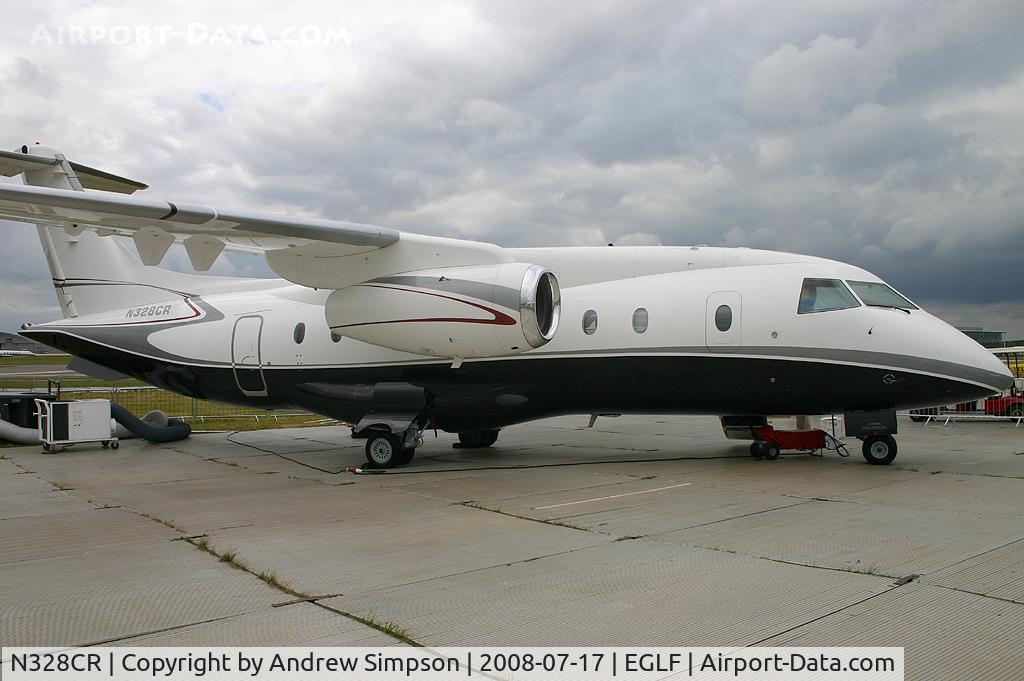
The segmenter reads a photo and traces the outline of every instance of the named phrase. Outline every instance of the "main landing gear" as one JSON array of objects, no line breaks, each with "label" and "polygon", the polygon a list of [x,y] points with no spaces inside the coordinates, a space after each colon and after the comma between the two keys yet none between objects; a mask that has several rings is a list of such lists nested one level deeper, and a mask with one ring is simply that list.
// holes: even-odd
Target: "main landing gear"
[{"label": "main landing gear", "polygon": [[487,430],[473,431],[462,432],[458,433],[459,442],[453,445],[454,448],[464,448],[468,449],[485,448],[492,446],[497,441],[499,433],[499,429],[491,429]]},{"label": "main landing gear", "polygon": [[386,469],[409,463],[413,458],[416,448],[423,444],[422,433],[430,421],[426,393],[423,387],[405,383],[375,383],[369,403],[373,406],[352,428],[352,438],[366,438],[365,453],[369,467]]},{"label": "main landing gear", "polygon": [[416,447],[422,445],[423,440],[417,431],[395,434],[384,431],[376,431],[368,435],[365,447],[365,452],[368,463],[378,468],[391,468],[409,463],[413,459]]}]

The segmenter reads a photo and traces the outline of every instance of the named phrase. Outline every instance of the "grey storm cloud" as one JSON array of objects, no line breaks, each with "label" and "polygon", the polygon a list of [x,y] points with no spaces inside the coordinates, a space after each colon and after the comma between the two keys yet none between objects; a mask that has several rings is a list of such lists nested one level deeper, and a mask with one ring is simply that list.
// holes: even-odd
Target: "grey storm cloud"
[{"label": "grey storm cloud", "polygon": [[[486,240],[505,245],[712,244],[791,250],[840,259],[870,269],[951,322],[1002,328],[1024,337],[1024,308],[1018,274],[1024,258],[1024,112],[1024,5],[993,0],[965,2],[739,2],[423,3],[256,3],[212,9],[201,3],[55,2],[8,8],[0,36],[0,126],[10,147],[41,138],[79,161],[145,180],[157,197],[378,223],[412,231]],[[38,27],[189,25],[259,27],[273,38],[289,25],[343,28],[347,39],[330,45],[275,45],[249,41],[151,44],[31,44]],[[33,231],[7,223],[0,328],[57,315]],[[232,255],[216,265],[218,274],[268,274],[259,259]],[[187,269],[187,260],[176,252],[169,265]]]}]

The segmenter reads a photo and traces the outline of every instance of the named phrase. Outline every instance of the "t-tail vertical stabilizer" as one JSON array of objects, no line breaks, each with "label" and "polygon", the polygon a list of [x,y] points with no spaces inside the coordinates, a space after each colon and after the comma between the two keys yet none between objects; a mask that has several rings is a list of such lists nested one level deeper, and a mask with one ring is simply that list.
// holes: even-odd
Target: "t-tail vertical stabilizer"
[{"label": "t-tail vertical stabilizer", "polygon": [[[58,300],[64,317],[70,318],[122,309],[215,290],[235,288],[239,283],[251,280],[180,273],[145,265],[109,230],[89,230],[75,226],[49,226],[43,221],[36,227],[51,273]],[[0,174],[11,176],[20,173],[26,185],[78,191],[116,192],[126,194],[147,188],[145,184],[69,161],[56,148],[38,144],[20,147],[17,152],[0,152]]]}]

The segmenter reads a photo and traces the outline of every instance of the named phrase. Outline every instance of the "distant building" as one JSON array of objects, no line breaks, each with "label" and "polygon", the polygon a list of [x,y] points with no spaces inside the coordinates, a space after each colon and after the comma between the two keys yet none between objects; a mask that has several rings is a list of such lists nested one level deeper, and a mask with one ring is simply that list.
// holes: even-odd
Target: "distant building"
[{"label": "distant building", "polygon": [[986,330],[980,327],[956,327],[962,332],[986,348],[1002,347],[1004,344],[1006,331],[998,331]]},{"label": "distant building", "polygon": [[37,354],[57,354],[60,352],[52,348],[28,339],[14,333],[6,332],[0,332],[0,350],[9,350],[28,351]]}]

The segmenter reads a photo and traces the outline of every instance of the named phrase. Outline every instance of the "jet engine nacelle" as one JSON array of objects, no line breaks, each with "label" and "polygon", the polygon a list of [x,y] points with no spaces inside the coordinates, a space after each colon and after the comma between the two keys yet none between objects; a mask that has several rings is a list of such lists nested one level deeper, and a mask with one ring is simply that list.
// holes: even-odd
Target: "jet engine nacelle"
[{"label": "jet engine nacelle", "polygon": [[369,281],[335,291],[327,299],[326,318],[333,333],[392,349],[423,355],[458,358],[481,358],[513,355],[543,346],[555,336],[560,310],[560,289],[555,275],[544,267],[523,263],[505,263],[497,265],[458,267],[410,272]]}]

